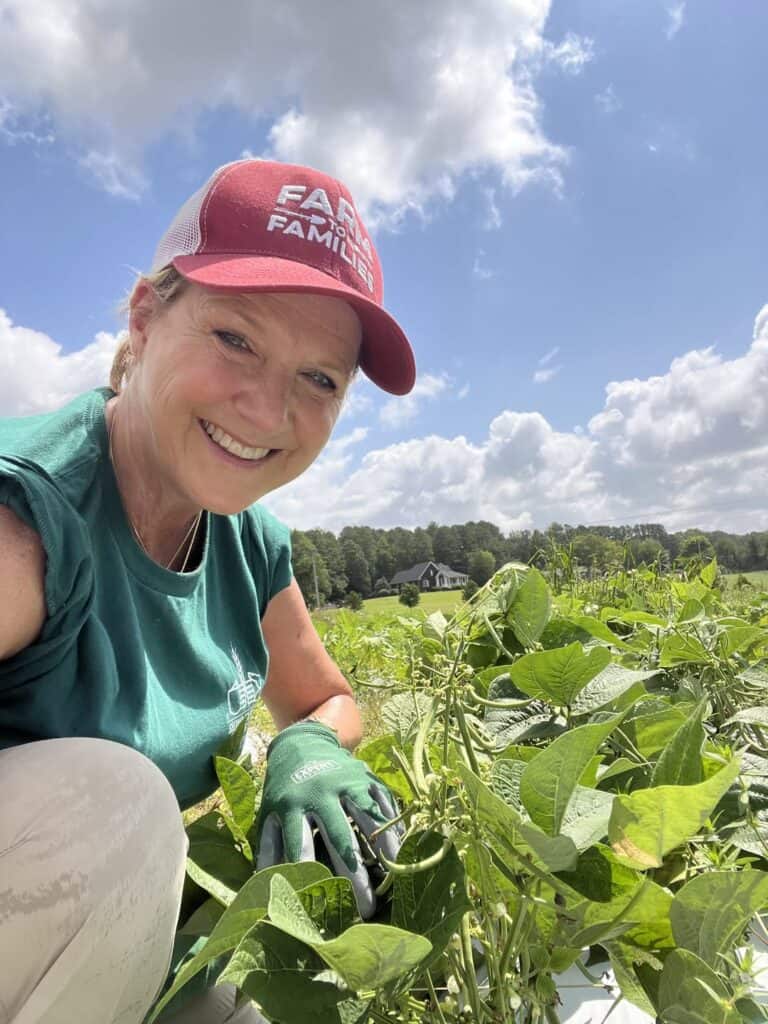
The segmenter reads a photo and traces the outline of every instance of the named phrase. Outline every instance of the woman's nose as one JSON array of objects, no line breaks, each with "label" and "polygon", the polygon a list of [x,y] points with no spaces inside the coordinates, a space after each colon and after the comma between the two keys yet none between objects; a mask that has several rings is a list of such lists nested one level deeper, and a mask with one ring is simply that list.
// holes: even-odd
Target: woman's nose
[{"label": "woman's nose", "polygon": [[291,399],[292,393],[290,382],[281,374],[263,372],[251,379],[245,380],[236,400],[237,411],[250,426],[253,436],[252,440],[264,442],[276,439],[288,429],[291,418]]}]

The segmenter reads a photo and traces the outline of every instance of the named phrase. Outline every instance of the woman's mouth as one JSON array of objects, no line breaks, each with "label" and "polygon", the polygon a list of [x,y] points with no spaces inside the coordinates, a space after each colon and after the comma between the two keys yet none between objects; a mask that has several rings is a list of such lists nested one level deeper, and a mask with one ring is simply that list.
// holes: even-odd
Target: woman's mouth
[{"label": "woman's mouth", "polygon": [[279,451],[275,449],[247,446],[236,440],[220,427],[206,420],[198,420],[210,440],[221,452],[234,458],[241,462],[259,463]]}]

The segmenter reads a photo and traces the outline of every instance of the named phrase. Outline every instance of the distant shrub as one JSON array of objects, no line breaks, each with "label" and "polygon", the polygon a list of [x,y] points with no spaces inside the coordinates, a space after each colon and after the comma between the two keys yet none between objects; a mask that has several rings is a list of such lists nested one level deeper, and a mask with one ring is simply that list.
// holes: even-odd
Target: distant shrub
[{"label": "distant shrub", "polygon": [[348,592],[344,599],[344,605],[351,610],[356,611],[360,610],[363,606],[363,599],[359,592],[353,590],[353,591]]},{"label": "distant shrub", "polygon": [[413,583],[408,583],[403,586],[400,592],[399,598],[399,602],[408,607],[414,607],[419,603],[421,595],[419,587]]},{"label": "distant shrub", "polygon": [[469,600],[479,589],[478,583],[471,579],[470,578],[465,585],[462,592],[462,597],[464,601]]}]

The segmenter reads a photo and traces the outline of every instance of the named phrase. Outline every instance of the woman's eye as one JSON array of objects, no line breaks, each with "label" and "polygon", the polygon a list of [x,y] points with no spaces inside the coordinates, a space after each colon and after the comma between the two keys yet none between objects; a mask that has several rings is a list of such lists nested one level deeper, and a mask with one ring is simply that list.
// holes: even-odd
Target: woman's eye
[{"label": "woman's eye", "polygon": [[235,333],[223,330],[216,330],[212,333],[227,347],[249,352],[249,346],[243,337]]},{"label": "woman's eye", "polygon": [[337,387],[335,382],[325,374],[320,371],[311,371],[306,374],[306,376],[324,390],[336,390]]}]

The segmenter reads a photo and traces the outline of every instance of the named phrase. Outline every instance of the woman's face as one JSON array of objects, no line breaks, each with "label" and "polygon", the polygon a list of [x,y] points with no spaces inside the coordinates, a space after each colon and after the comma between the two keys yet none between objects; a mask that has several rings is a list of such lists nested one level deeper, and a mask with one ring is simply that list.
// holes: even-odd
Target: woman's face
[{"label": "woman's face", "polygon": [[265,494],[299,476],[315,460],[330,436],[357,362],[361,338],[361,323],[352,308],[339,298],[306,294],[222,294],[189,284],[178,298],[151,316],[157,301],[148,289],[136,293],[131,314],[132,347],[138,361],[130,384],[140,404],[152,457],[167,483],[198,506],[226,515],[239,512]]}]

